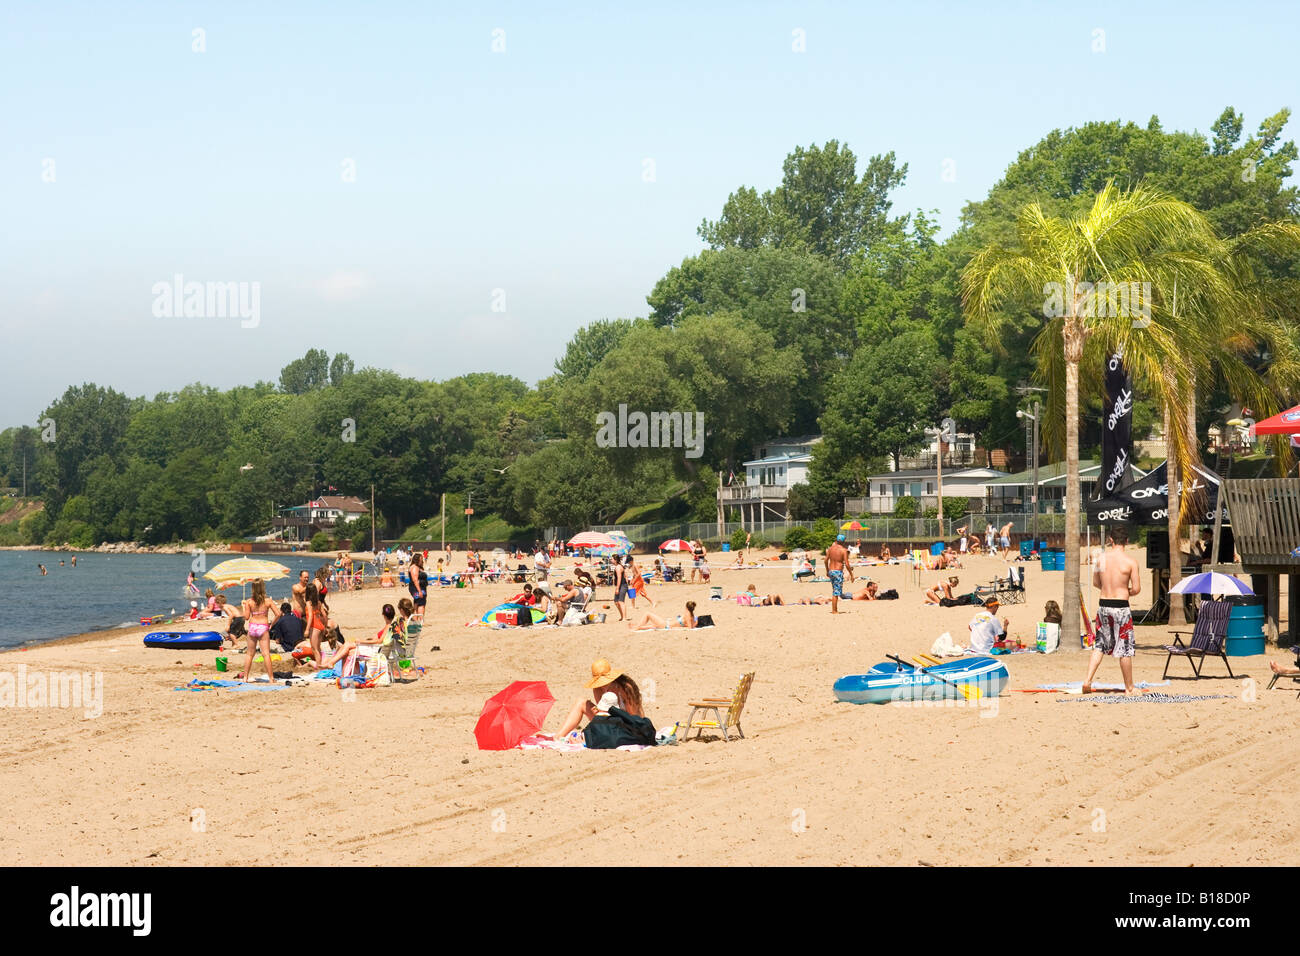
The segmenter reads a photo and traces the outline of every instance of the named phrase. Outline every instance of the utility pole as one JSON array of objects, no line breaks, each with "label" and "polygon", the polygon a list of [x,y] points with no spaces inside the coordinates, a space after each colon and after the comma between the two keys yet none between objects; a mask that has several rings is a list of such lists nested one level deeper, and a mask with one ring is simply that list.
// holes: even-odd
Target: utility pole
[{"label": "utility pole", "polygon": [[1039,431],[1041,415],[1041,403],[1036,400],[1034,404],[1034,409],[1032,425],[1032,439],[1033,487],[1032,502],[1033,512],[1031,520],[1031,531],[1035,549],[1038,545],[1039,487]]},{"label": "utility pole", "polygon": [[372,555],[376,553],[375,520],[375,486],[372,482],[371,491],[371,505],[370,512],[372,537],[371,548]]},{"label": "utility pole", "polygon": [[441,494],[440,503],[441,533],[441,550],[446,551],[446,526],[445,503],[446,496],[445,492]]},{"label": "utility pole", "polygon": [[472,491],[468,491],[465,511],[466,521],[466,546],[467,552],[470,548],[470,537],[471,517],[473,512],[472,505]]}]

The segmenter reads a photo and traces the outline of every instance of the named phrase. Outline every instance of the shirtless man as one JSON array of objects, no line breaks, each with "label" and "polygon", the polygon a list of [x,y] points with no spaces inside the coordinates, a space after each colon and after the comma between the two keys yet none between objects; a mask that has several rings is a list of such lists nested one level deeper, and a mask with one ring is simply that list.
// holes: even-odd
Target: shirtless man
[{"label": "shirtless man", "polygon": [[851,568],[848,563],[848,552],[844,543],[847,537],[840,533],[826,553],[826,565],[832,586],[832,596],[831,600],[832,614],[840,613],[838,609],[838,600],[844,596],[843,592],[844,574],[847,569],[850,582],[854,582],[854,576]]},{"label": "shirtless man", "polygon": [[1002,560],[1007,560],[1011,547],[1010,534],[1013,523],[1009,522],[1001,527],[999,534],[999,542]]},{"label": "shirtless man", "polygon": [[300,572],[298,581],[291,587],[291,600],[294,614],[305,621],[306,617],[306,589],[310,579],[310,573],[305,569]]},{"label": "shirtless man", "polygon": [[1126,692],[1129,696],[1136,692],[1133,682],[1133,657],[1135,650],[1134,632],[1129,598],[1140,593],[1141,585],[1137,562],[1123,552],[1128,540],[1128,529],[1121,524],[1109,529],[1110,545],[1094,566],[1093,585],[1100,589],[1101,598],[1096,624],[1096,637],[1087,674],[1081,690],[1086,694],[1092,692],[1092,682],[1104,654],[1118,657]]}]

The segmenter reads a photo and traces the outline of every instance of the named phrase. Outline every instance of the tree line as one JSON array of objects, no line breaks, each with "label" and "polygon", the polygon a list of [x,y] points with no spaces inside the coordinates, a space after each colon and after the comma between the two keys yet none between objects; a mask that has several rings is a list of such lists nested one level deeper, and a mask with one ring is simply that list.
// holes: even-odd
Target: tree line
[{"label": "tree line", "polygon": [[[1278,112],[1245,136],[1243,117],[1229,107],[1204,134],[1114,121],[1054,131],[1016,157],[985,198],[965,206],[957,231],[940,241],[933,213],[894,211],[892,196],[909,172],[891,151],[860,160],[839,141],[796,148],[785,160],[779,185],[765,192],[741,185],[697,231],[707,247],[670,268],[649,292],[644,317],[600,319],[577,330],[549,377],[532,386],[510,376],[475,372],[437,383],[407,378],[316,349],[285,365],[278,380],[221,391],[198,384],[145,399],[89,383],[69,388],[42,413],[39,424],[0,431],[0,465],[6,485],[18,487],[25,466],[28,493],[42,497],[46,510],[0,532],[5,543],[193,540],[264,533],[275,510],[325,492],[365,495],[373,482],[383,530],[389,534],[437,511],[440,492],[472,493],[475,509],[532,529],[610,522],[632,506],[662,502],[655,518],[711,520],[718,475],[738,474],[757,445],[780,434],[822,433],[808,483],[793,499],[800,518],[839,514],[840,496],[865,493],[865,477],[923,444],[924,429],[948,415],[987,448],[1022,448],[1020,385],[1058,381],[1061,361],[1036,343],[1045,327],[1042,295],[1033,288],[997,300],[972,321],[963,305],[963,275],[984,249],[1015,244],[1027,207],[1063,221],[1085,215],[1108,184],[1140,186],[1186,201],[1226,241],[1269,223],[1300,219],[1298,189],[1287,185],[1297,146],[1281,137],[1290,112]],[[705,440],[700,458],[649,447],[601,447],[595,442],[597,414],[629,409],[704,413]],[[1267,379],[1277,342],[1239,343],[1240,369],[1206,369],[1192,391],[1201,433],[1233,398],[1243,368]],[[1079,424],[1084,451],[1099,444],[1100,372],[1091,353],[1080,367]],[[1264,251],[1251,266],[1271,283],[1300,280],[1296,258]],[[1054,459],[1065,452],[1064,405],[1053,400],[1043,429]],[[1165,414],[1155,396],[1137,396],[1134,434],[1143,434]]]}]

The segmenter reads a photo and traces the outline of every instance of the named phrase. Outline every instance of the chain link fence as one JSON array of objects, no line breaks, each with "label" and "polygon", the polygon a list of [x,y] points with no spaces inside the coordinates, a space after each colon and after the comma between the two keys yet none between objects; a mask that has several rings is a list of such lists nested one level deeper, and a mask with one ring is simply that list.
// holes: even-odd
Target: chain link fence
[{"label": "chain link fence", "polygon": [[[954,540],[956,527],[965,527],[983,541],[987,525],[992,524],[996,531],[1011,523],[1010,535],[1016,540],[1031,536],[1034,515],[1027,513],[969,513],[957,522],[945,521],[942,536],[937,518],[904,518],[881,516],[861,519],[864,529],[843,531],[850,542],[930,543],[941,540]],[[607,533],[617,531],[627,536],[638,548],[653,551],[662,541],[678,538],[702,540],[710,549],[715,549],[736,531],[741,529],[751,532],[755,539],[762,537],[771,545],[780,546],[787,531],[796,527],[812,530],[815,521],[766,521],[761,525],[725,522],[723,537],[719,539],[717,522],[676,522],[624,525],[593,525],[589,530]],[[1040,539],[1065,534],[1066,515],[1059,513],[1038,514],[1037,532]],[[583,529],[549,528],[545,537],[564,540]],[[1081,514],[1079,527],[1080,535],[1086,538],[1090,530]],[[1099,538],[1100,528],[1093,525],[1091,532],[1094,539]],[[838,519],[837,526],[855,519]]]}]

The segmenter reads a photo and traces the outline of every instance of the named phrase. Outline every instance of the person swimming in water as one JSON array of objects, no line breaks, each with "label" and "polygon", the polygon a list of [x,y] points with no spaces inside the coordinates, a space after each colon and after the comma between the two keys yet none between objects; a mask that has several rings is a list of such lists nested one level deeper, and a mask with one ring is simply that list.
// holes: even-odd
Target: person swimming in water
[{"label": "person swimming in water", "polygon": [[46,567],[42,564],[38,563],[38,568],[41,575],[46,575],[47,571]]}]

